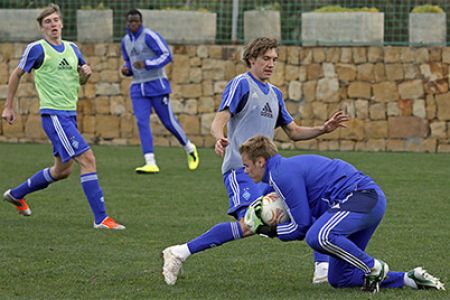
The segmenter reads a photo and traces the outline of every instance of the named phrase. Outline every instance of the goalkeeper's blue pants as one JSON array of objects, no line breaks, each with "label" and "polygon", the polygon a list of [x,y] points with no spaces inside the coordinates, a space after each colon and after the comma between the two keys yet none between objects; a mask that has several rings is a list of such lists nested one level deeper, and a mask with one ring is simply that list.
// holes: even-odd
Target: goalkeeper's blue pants
[{"label": "goalkeeper's blue pants", "polygon": [[[306,237],[306,242],[315,250],[330,256],[329,264],[328,279],[329,283],[334,287],[338,288],[347,287],[358,287],[363,286],[365,274],[369,273],[374,264],[374,259],[364,251],[368,243],[382,219],[386,208],[386,201],[383,191],[375,184],[372,188],[378,193],[378,201],[374,208],[367,213],[353,212],[346,210],[330,210],[326,212],[317,219],[308,231]],[[388,288],[394,288],[403,287],[404,272],[389,272],[386,279],[381,283],[381,287]]]}]

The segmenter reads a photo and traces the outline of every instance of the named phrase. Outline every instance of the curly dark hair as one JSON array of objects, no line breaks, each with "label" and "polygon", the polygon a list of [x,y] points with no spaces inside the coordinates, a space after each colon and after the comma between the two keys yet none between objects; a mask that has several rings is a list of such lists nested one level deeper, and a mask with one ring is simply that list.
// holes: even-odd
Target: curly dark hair
[{"label": "curly dark hair", "polygon": [[277,49],[278,45],[278,44],[277,40],[273,38],[264,37],[261,37],[257,38],[252,41],[245,47],[242,59],[249,69],[251,66],[249,59],[252,58],[256,59],[258,56],[262,55],[266,52],[271,49]]}]

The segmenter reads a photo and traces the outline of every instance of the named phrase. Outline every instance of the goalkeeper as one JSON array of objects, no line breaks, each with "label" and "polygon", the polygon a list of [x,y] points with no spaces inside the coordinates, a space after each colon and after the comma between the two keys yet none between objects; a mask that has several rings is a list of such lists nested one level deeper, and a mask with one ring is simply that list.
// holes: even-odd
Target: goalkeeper
[{"label": "goalkeeper", "polygon": [[291,219],[272,228],[262,225],[257,216],[257,205],[250,206],[246,216],[247,222],[254,232],[260,232],[272,237],[277,236],[281,241],[301,240],[305,239],[308,245],[316,251],[330,256],[328,276],[328,282],[335,288],[362,286],[364,291],[377,292],[381,288],[400,288],[406,286],[418,289],[433,289],[444,290],[444,285],[420,266],[408,272],[392,272],[386,263],[367,254],[364,250],[382,219],[386,208],[386,199],[382,190],[370,177],[365,175],[350,164],[338,159],[331,159],[317,155],[301,155],[285,158],[278,154],[276,146],[267,137],[257,136],[248,140],[239,147],[246,173],[255,182],[263,182],[271,185],[284,201]]},{"label": "goalkeeper", "polygon": [[[211,132],[216,140],[215,150],[218,155],[223,156],[222,172],[229,199],[229,207],[228,214],[234,217],[238,222],[226,222],[217,224],[200,236],[184,244],[166,248],[163,252],[164,263],[163,272],[166,283],[170,285],[175,284],[182,264],[190,255],[235,240],[248,237],[254,234],[244,222],[244,216],[248,206],[257,198],[267,193],[268,186],[264,184],[256,184],[245,174],[238,148],[240,144],[249,138],[257,134],[264,134],[273,138],[276,127],[281,127],[291,139],[295,141],[311,139],[325,133],[331,132],[339,127],[343,127],[342,123],[348,120],[347,115],[342,112],[337,112],[321,126],[313,127],[305,127],[297,125],[293,120],[286,108],[281,91],[269,82],[278,58],[277,43],[275,39],[262,37],[256,39],[247,46],[243,55],[243,60],[249,68],[249,72],[239,75],[229,82],[222,97],[222,101],[211,126]],[[327,275],[328,257],[321,254],[315,254],[316,267],[313,282],[318,283],[326,281]],[[224,127],[227,126],[227,137]]]}]

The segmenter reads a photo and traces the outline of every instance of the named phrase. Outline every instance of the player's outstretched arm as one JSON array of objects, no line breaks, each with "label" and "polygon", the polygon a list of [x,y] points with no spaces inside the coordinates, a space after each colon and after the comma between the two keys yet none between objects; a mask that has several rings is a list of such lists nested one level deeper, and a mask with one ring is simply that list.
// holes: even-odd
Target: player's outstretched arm
[{"label": "player's outstretched arm", "polygon": [[283,129],[290,138],[295,141],[312,139],[322,134],[329,133],[335,130],[340,127],[345,127],[347,126],[343,123],[349,120],[349,116],[342,111],[338,111],[331,116],[323,125],[314,127],[306,127],[297,125],[294,121],[283,127]]},{"label": "player's outstretched arm", "polygon": [[323,127],[324,133],[328,133],[333,131],[340,127],[344,127],[345,129],[346,125],[343,123],[348,121],[349,119],[348,115],[346,114],[342,111],[339,111],[335,113],[323,124]]},{"label": "player's outstretched arm", "polygon": [[13,106],[13,104],[16,92],[20,82],[20,80],[25,71],[18,67],[16,67],[13,71],[10,76],[8,85],[7,98],[6,100],[4,109],[2,113],[2,118],[10,124],[13,124],[16,119],[16,115]]}]

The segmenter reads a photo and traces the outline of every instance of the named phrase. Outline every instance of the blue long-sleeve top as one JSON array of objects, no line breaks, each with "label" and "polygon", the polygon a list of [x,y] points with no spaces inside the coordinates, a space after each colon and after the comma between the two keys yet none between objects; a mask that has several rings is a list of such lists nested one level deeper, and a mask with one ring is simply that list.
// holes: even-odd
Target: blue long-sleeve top
[{"label": "blue long-sleeve top", "polygon": [[[172,56],[168,44],[160,34],[156,32],[141,26],[136,33],[131,32],[127,27],[127,34],[131,40],[136,40],[141,34],[145,34],[145,44],[157,55],[152,58],[145,59],[144,63],[147,70],[158,68],[162,68],[166,65],[172,62]],[[131,95],[136,94],[144,96],[154,96],[163,95],[171,93],[170,83],[166,77],[161,79],[151,80],[142,84],[131,84],[130,91]],[[124,63],[127,67],[129,71],[128,76],[133,76],[132,68],[130,58],[125,47],[124,41],[122,38],[121,46],[122,54],[124,61]]]},{"label": "blue long-sleeve top", "polygon": [[277,232],[279,239],[283,241],[298,240],[302,240],[313,223],[313,220],[317,219],[335,203],[345,198],[346,195],[352,191],[366,187],[373,183],[372,179],[362,173],[349,163],[338,159],[332,159],[317,155],[300,155],[288,158],[285,158],[277,154],[267,160],[266,169],[262,181],[271,185],[283,200],[291,220],[277,225]]}]

